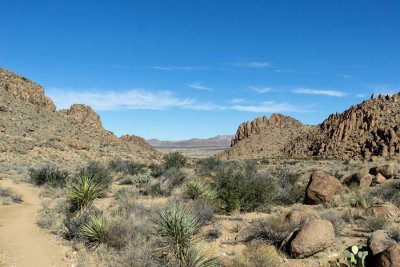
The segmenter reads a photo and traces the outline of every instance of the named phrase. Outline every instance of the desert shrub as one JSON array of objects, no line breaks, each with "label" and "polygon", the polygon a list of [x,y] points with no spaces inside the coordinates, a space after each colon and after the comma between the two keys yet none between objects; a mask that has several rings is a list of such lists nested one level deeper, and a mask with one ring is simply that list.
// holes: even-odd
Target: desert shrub
[{"label": "desert shrub", "polygon": [[105,167],[100,163],[98,162],[92,161],[85,167],[79,170],[78,176],[76,177],[86,177],[93,181],[93,182],[102,186],[102,187],[107,188],[111,186],[112,182],[112,178],[110,170]]},{"label": "desert shrub", "polygon": [[83,235],[81,230],[83,226],[84,225],[89,223],[92,218],[98,216],[102,216],[102,211],[92,206],[90,209],[88,209],[82,210],[82,212],[78,214],[71,213],[67,213],[65,217],[64,224],[66,227],[67,231],[65,237],[68,239],[82,240],[85,241],[85,237]]},{"label": "desert shrub", "polygon": [[66,185],[68,177],[69,177],[69,172],[62,170],[61,170],[54,166],[47,165],[36,169],[30,169],[29,172],[30,179],[32,183],[38,186],[46,185],[54,187],[63,187]]},{"label": "desert shrub", "polygon": [[124,160],[118,159],[116,160],[111,160],[108,165],[109,169],[110,169],[115,172],[121,172],[125,174],[135,175],[143,173],[145,165],[134,161]]},{"label": "desert shrub", "polygon": [[374,200],[374,198],[370,192],[368,191],[370,190],[363,190],[357,189],[356,188],[355,193],[351,192],[350,195],[349,203],[351,207],[366,209],[370,207]]},{"label": "desert shrub", "polygon": [[161,176],[163,175],[161,174],[163,174],[165,170],[165,166],[162,164],[156,164],[154,163],[149,166],[149,167],[151,171],[151,176],[155,178],[157,178]]},{"label": "desert shrub", "polygon": [[392,203],[398,207],[400,207],[400,196],[399,192],[400,188],[400,183],[397,181],[390,181],[375,188],[371,193],[374,196],[380,198],[384,200]]},{"label": "desert shrub", "polygon": [[281,205],[290,205],[301,202],[303,201],[306,189],[306,185],[299,182],[300,174],[294,173],[289,172],[285,170],[279,172],[272,175],[276,177],[276,198],[274,202]]},{"label": "desert shrub", "polygon": [[235,259],[232,265],[234,267],[277,267],[284,266],[281,258],[274,247],[266,245],[261,244],[257,245],[251,245],[246,248],[240,258]]},{"label": "desert shrub", "polygon": [[222,162],[221,160],[215,157],[207,157],[209,158],[201,159],[198,161],[196,170],[199,174],[204,176],[212,174],[212,173],[217,171]]},{"label": "desert shrub", "polygon": [[208,240],[213,241],[219,238],[222,234],[220,230],[216,228],[209,230],[206,235],[206,239]]},{"label": "desert shrub", "polygon": [[194,179],[196,180],[191,180],[187,182],[184,186],[183,191],[183,195],[184,197],[192,200],[201,199],[211,202],[215,200],[217,197],[217,192],[202,180]]},{"label": "desert shrub", "polygon": [[63,222],[65,218],[65,212],[67,211],[66,204],[64,200],[62,200],[57,202],[57,203],[53,208],[49,207],[49,205],[45,203],[42,208],[38,211],[36,218],[36,222],[39,227],[51,230],[56,232],[60,232],[63,230],[64,226]]},{"label": "desert shrub", "polygon": [[106,243],[108,238],[109,225],[107,221],[103,215],[97,215],[92,217],[91,217],[89,221],[85,223],[83,223],[80,229],[81,233],[81,234],[87,241],[91,246],[97,246],[102,243]]},{"label": "desert shrub", "polygon": [[91,205],[95,199],[100,197],[104,195],[105,189],[104,185],[98,183],[93,179],[89,178],[86,176],[78,176],[73,183],[69,186],[67,194],[67,198],[70,205],[71,212],[81,211],[85,208]]},{"label": "desert shrub", "polygon": [[0,203],[7,205],[13,203],[21,203],[22,201],[22,196],[11,189],[9,188],[1,188],[0,186]]},{"label": "desert shrub", "polygon": [[195,214],[199,221],[200,225],[203,225],[213,221],[214,219],[214,208],[210,203],[205,201],[201,199],[198,199],[193,201],[189,204],[192,210]]},{"label": "desert shrub", "polygon": [[166,170],[162,176],[157,179],[151,179],[142,186],[141,187],[141,193],[146,195],[159,196],[170,196],[173,190],[178,186],[179,186],[186,180],[187,176],[182,170],[175,168],[171,168]]},{"label": "desert shrub", "polygon": [[373,232],[379,230],[385,230],[388,224],[388,219],[384,216],[373,216],[371,217],[367,217],[363,223],[363,226],[369,229],[369,230]]},{"label": "desert shrub", "polygon": [[154,233],[159,236],[166,239],[172,250],[173,250],[174,254],[178,260],[184,262],[185,255],[192,245],[194,237],[194,235],[198,229],[199,225],[199,222],[192,210],[180,204],[174,204],[172,205],[160,210],[153,219],[154,227]]},{"label": "desert shrub", "polygon": [[282,218],[278,217],[271,216],[264,219],[260,219],[254,222],[254,224],[250,227],[248,236],[250,239],[260,239],[268,244],[277,246],[282,249],[285,244],[282,243],[288,236],[298,230],[301,224],[292,224],[285,222]]},{"label": "desert shrub", "polygon": [[388,229],[388,232],[389,236],[397,242],[400,242],[400,226],[396,226],[398,225],[391,227]]},{"label": "desert shrub", "polygon": [[346,225],[346,224],[343,217],[343,213],[339,211],[335,210],[325,210],[320,213],[320,218],[331,222],[335,232],[336,236],[340,236],[343,232],[344,228]]},{"label": "desert shrub", "polygon": [[187,159],[185,156],[178,152],[171,152],[173,153],[169,153],[164,156],[164,165],[166,169],[175,168],[179,169],[180,168],[184,167],[187,161]]},{"label": "desert shrub", "polygon": [[250,175],[245,171],[235,171],[231,169],[227,171],[219,172],[214,179],[214,187],[218,194],[218,199],[221,204],[221,209],[226,212],[230,212],[234,210],[253,211],[261,206],[273,203],[275,201],[276,193],[276,182],[271,176],[265,175]]}]

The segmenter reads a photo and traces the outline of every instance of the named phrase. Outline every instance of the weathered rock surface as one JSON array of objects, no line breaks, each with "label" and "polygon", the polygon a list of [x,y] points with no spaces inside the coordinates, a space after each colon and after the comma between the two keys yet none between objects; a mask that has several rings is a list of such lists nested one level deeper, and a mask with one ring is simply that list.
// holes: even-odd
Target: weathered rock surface
[{"label": "weathered rock surface", "polygon": [[331,222],[323,220],[315,220],[305,224],[301,230],[297,233],[295,237],[290,244],[290,251],[294,256],[299,257],[304,257],[312,255],[316,253],[324,250],[330,246],[334,242],[335,236],[334,229]]},{"label": "weathered rock surface", "polygon": [[385,202],[374,202],[367,210],[367,212],[373,216],[384,216],[388,218],[393,219],[397,218],[400,214],[400,212],[399,210],[394,204]]},{"label": "weathered rock surface", "polygon": [[241,159],[273,157],[278,157],[283,155],[283,150],[287,144],[291,139],[308,131],[309,126],[303,125],[298,121],[290,117],[279,114],[272,114],[270,118],[265,117],[259,117],[252,121],[243,123],[239,126],[235,136],[231,142],[231,147],[217,156],[228,159]]},{"label": "weathered rock surface", "polygon": [[[315,156],[348,159],[383,157],[388,158],[400,153],[400,92],[391,96],[379,95],[350,108],[342,113],[331,114],[326,120],[317,126],[305,126],[292,118],[281,115],[272,115],[269,120],[265,117],[259,117],[251,122],[241,123],[232,142],[232,147],[222,154],[222,157],[240,159],[271,157],[304,157]],[[274,142],[280,142],[276,152],[273,148]],[[280,129],[279,133],[273,134],[274,129]],[[265,153],[271,150],[275,153]]]},{"label": "weathered rock surface", "polygon": [[0,104],[1,108],[0,115],[0,162],[11,165],[16,162],[28,168],[49,163],[59,165],[64,167],[80,165],[92,160],[105,161],[115,158],[134,160],[142,162],[160,161],[161,154],[142,142],[123,142],[111,132],[104,129],[99,117],[90,107],[77,104],[68,109],[57,112],[53,101],[45,96],[43,88],[37,84],[21,76],[0,68]]},{"label": "weathered rock surface", "polygon": [[347,185],[351,185],[353,184],[357,185],[361,188],[367,188],[371,185],[372,181],[372,176],[367,172],[357,172],[359,173],[355,173],[348,177],[344,179],[343,183]]},{"label": "weathered rock surface", "polygon": [[339,180],[336,178],[321,171],[316,171],[311,174],[309,182],[307,187],[306,192],[304,203],[307,204],[318,204],[327,202],[332,201],[334,196],[339,194],[341,190],[342,186]]},{"label": "weathered rock surface", "polygon": [[390,238],[386,231],[382,230],[378,230],[373,233],[372,234],[368,240],[368,245],[373,255],[376,255],[384,251],[391,246],[395,244],[396,244],[396,242]]},{"label": "weathered rock surface", "polygon": [[285,223],[291,224],[293,225],[297,225],[304,222],[312,215],[315,215],[311,212],[306,210],[294,210],[290,212],[285,216]]},{"label": "weathered rock surface", "polygon": [[381,253],[377,255],[377,267],[400,267],[400,245],[398,244],[397,244],[390,247]]}]

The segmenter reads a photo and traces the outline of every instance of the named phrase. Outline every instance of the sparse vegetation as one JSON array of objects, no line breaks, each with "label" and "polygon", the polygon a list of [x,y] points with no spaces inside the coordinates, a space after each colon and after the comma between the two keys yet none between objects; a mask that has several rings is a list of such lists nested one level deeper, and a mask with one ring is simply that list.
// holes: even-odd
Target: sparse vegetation
[{"label": "sparse vegetation", "polygon": [[166,154],[164,157],[164,165],[166,169],[176,168],[178,169],[184,167],[187,161],[187,159],[185,156],[178,152],[171,152],[173,153]]},{"label": "sparse vegetation", "polygon": [[370,216],[372,217],[367,217],[363,223],[363,225],[371,231],[373,232],[379,230],[385,230],[388,224],[388,219],[384,216]]},{"label": "sparse vegetation", "polygon": [[1,188],[0,186],[0,204],[7,205],[13,203],[20,203],[22,202],[22,198],[21,195],[13,191],[12,189],[8,188]]},{"label": "sparse vegetation", "polygon": [[79,180],[82,177],[86,177],[94,183],[103,188],[108,188],[111,186],[112,182],[112,178],[110,170],[102,165],[102,164],[98,162],[92,161],[85,167],[81,169],[80,170],[77,176]]},{"label": "sparse vegetation", "polygon": [[32,183],[38,186],[47,185],[53,187],[64,187],[70,174],[67,171],[61,170],[54,166],[48,165],[35,169],[30,169],[29,172],[30,179]]}]

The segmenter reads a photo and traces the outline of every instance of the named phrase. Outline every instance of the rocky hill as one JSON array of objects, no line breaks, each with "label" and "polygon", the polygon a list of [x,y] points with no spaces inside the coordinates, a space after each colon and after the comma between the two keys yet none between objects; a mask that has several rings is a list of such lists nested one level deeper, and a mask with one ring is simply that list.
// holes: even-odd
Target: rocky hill
[{"label": "rocky hill", "polygon": [[231,141],[231,147],[217,156],[226,159],[255,159],[277,157],[282,156],[285,148],[292,138],[295,138],[308,132],[311,126],[304,125],[300,122],[290,117],[279,114],[272,114],[269,120],[266,116],[262,117],[259,117],[252,121],[243,123],[240,125],[234,137]]},{"label": "rocky hill", "polygon": [[353,158],[370,158],[374,156],[391,157],[400,152],[400,93],[389,96],[379,95],[350,108],[343,113],[330,115],[327,119],[312,131],[293,140],[286,149],[287,154],[292,157],[301,156],[316,156],[340,158],[346,159]]},{"label": "rocky hill", "polygon": [[379,95],[350,108],[344,112],[330,115],[324,122],[317,126],[305,126],[292,118],[281,115],[272,115],[269,120],[265,117],[256,119],[251,122],[247,122],[240,125],[229,149],[220,155],[222,158],[235,159],[255,159],[273,157],[307,157],[314,156],[347,159],[365,158],[369,159],[375,156],[390,157],[400,153],[400,93],[389,96]]},{"label": "rocky hill", "polygon": [[0,164],[12,164],[16,162],[20,165],[30,167],[38,164],[51,163],[62,165],[82,164],[91,160],[107,161],[113,158],[131,159],[143,162],[157,161],[161,160],[161,154],[157,152],[142,139],[136,138],[129,139],[116,137],[113,133],[104,129],[98,115],[88,106],[77,104],[66,110],[56,111],[56,107],[51,99],[45,96],[43,87],[21,76],[0,67]]}]

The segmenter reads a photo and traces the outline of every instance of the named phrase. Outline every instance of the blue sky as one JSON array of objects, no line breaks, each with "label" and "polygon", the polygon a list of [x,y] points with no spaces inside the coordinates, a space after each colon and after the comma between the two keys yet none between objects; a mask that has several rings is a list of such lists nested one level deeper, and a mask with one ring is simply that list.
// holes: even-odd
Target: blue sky
[{"label": "blue sky", "polygon": [[318,124],[331,113],[341,111],[368,98],[373,92],[392,93],[400,90],[400,1],[339,0],[335,1],[308,0],[300,1],[277,0],[273,1],[211,0],[193,1],[163,0],[129,1],[117,0],[113,1],[1,0],[0,8],[0,65],[28,77],[44,86],[47,94],[54,99],[59,108],[66,108],[73,103],[90,104],[101,116],[104,126],[118,135],[127,133],[166,140],[175,140],[196,137],[208,137],[220,134],[234,134],[239,123],[274,112],[287,114],[307,124]]}]

